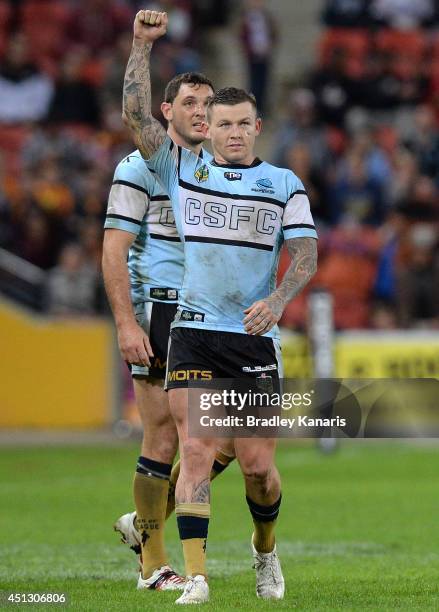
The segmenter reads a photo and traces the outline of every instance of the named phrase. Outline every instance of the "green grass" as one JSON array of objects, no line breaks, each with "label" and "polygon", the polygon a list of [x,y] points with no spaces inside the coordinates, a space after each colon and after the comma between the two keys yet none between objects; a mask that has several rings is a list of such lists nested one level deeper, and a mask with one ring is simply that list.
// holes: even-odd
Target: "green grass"
[{"label": "green grass", "polygon": [[[277,531],[278,547],[287,586],[286,598],[281,602],[268,603],[256,599],[249,547],[251,520],[245,503],[242,481],[236,465],[232,465],[214,484],[208,554],[212,603],[202,606],[205,611],[291,609],[311,611],[364,610],[439,610],[439,448],[415,446],[351,443],[332,456],[322,456],[312,447],[281,446],[277,461],[283,481],[283,502]],[[136,564],[134,555],[118,542],[111,524],[119,515],[131,509],[131,479],[138,446],[129,445],[121,447],[9,448],[0,449],[0,588],[16,592],[64,592],[68,594],[71,609],[97,611],[121,610],[125,612],[173,609],[174,593],[136,592]],[[177,568],[183,569],[174,518],[170,518],[167,537],[171,559]],[[53,610],[59,607],[39,605],[36,609]],[[15,609],[23,606],[0,605],[1,609]]]}]

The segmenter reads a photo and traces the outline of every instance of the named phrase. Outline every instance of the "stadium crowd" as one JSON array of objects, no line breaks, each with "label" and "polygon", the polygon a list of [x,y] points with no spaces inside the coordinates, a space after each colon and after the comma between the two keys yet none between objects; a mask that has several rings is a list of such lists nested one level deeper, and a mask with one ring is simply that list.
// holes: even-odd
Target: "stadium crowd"
[{"label": "stadium crowd", "polygon": [[[372,2],[328,0],[322,12],[323,27],[312,71],[287,92],[285,117],[273,116],[272,163],[292,168],[305,184],[320,231],[319,270],[310,287],[327,287],[334,296],[336,326],[340,329],[364,328],[439,327],[438,211],[439,207],[439,54],[438,9],[433,0],[399,2],[378,0]],[[103,221],[114,168],[123,156],[132,151],[132,141],[121,120],[121,94],[124,70],[130,47],[132,18],[141,3],[134,0],[89,0],[82,2],[51,0],[0,1],[0,246],[49,272],[44,307],[56,314],[92,314],[105,309],[99,280]],[[211,25],[222,25],[217,1],[162,0],[161,5],[170,14],[170,31],[154,55],[154,91],[158,93],[175,73],[203,68],[203,38]],[[251,2],[243,9],[242,28],[243,53],[250,53],[252,24],[263,22],[255,17],[264,9],[262,2]],[[287,307],[282,324],[299,330],[306,325],[306,292]],[[160,97],[154,100],[155,116],[160,118]],[[267,77],[255,67],[252,78]],[[282,257],[281,267],[284,271],[288,262]]]}]

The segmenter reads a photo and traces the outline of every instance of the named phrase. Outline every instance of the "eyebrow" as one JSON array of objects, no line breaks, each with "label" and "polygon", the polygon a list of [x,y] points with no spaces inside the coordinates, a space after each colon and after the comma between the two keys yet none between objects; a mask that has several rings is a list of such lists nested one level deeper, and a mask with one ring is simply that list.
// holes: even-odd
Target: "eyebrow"
[{"label": "eyebrow", "polygon": [[[238,122],[247,121],[251,121],[251,117],[249,116],[245,116],[247,117],[243,117],[235,121]],[[231,119],[222,117],[224,118],[220,118],[217,120],[218,122],[219,123],[223,121],[225,121],[231,123],[232,121]]]}]

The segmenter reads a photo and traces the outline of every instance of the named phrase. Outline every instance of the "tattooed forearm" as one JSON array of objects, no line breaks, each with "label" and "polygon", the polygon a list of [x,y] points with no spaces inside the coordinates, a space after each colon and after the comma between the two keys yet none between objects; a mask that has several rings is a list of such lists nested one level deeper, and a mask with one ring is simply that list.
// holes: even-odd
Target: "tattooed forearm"
[{"label": "tattooed forearm", "polygon": [[208,477],[207,479],[203,480],[200,484],[196,486],[192,494],[191,503],[209,503],[210,499],[210,481]]},{"label": "tattooed forearm", "polygon": [[282,281],[279,286],[264,302],[268,303],[274,313],[280,317],[287,303],[297,296],[306,285],[315,273],[317,269],[317,241],[313,238],[294,238],[286,241],[286,245],[289,253],[292,259],[291,263]]},{"label": "tattooed forearm", "polygon": [[125,74],[123,93],[123,119],[133,132],[136,143],[143,157],[147,159],[160,147],[166,137],[166,132],[162,125],[152,116],[151,105],[150,52],[151,54],[152,43],[134,41]]}]

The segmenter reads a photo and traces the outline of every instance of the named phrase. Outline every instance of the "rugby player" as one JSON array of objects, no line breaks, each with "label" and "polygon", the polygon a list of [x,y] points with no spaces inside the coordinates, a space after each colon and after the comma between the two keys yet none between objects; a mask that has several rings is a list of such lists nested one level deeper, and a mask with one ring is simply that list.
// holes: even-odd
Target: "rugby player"
[{"label": "rugby player", "polygon": [[[150,172],[139,152],[135,151],[118,163],[109,197],[103,248],[103,271],[106,289],[115,318],[121,355],[130,366],[137,404],[143,427],[143,440],[134,479],[134,496],[136,512],[125,514],[114,524],[125,542],[141,555],[142,567],[137,587],[161,590],[182,589],[185,581],[168,566],[164,544],[163,524],[175,507],[175,485],[179,471],[179,462],[171,469],[177,447],[177,430],[170,414],[167,395],[163,389],[170,324],[175,315],[183,276],[183,247],[177,233],[169,198],[154,174]],[[204,120],[207,99],[213,92],[212,82],[200,73],[185,73],[174,78],[167,85],[162,110],[168,122],[168,133],[175,143],[192,151],[201,158],[211,158],[210,154],[202,149],[203,136],[201,125]],[[215,478],[234,457],[233,441],[218,452],[211,473]]]},{"label": "rugby player", "polygon": [[[167,382],[171,412],[176,422],[179,438],[181,466],[176,488],[176,514],[185,562],[187,581],[183,594],[176,600],[178,604],[203,603],[209,599],[205,560],[210,507],[209,471],[215,456],[217,440],[188,437],[188,380],[193,372],[206,371],[214,378],[259,377],[261,372],[275,381],[281,374],[278,322],[286,304],[297,295],[315,273],[317,258],[316,233],[307,196],[300,180],[289,170],[276,168],[255,157],[254,145],[261,128],[254,97],[243,90],[228,87],[213,95],[208,104],[204,134],[211,139],[215,159],[207,161],[173,142],[151,112],[150,54],[153,42],[166,32],[167,13],[145,10],[136,14],[132,50],[125,73],[123,103],[125,120],[131,128],[139,150],[166,187],[171,199],[178,231],[184,242],[185,270],[176,319],[171,327]],[[284,594],[284,581],[276,549],[274,530],[281,501],[280,477],[274,463],[275,440],[263,438],[235,439],[235,451],[245,480],[246,498],[255,525],[251,545],[255,563],[257,596],[267,599],[281,599]],[[279,287],[274,288],[279,251],[284,240],[293,259]]]}]

